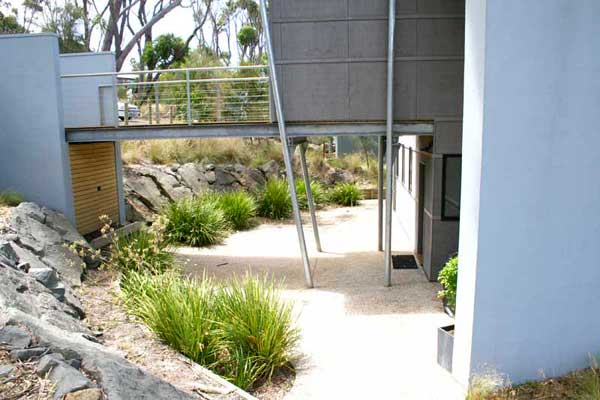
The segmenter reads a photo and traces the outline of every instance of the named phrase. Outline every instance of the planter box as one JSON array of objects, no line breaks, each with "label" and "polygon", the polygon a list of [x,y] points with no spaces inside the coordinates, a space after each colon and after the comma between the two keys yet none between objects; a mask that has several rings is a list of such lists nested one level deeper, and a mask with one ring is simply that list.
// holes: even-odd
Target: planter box
[{"label": "planter box", "polygon": [[454,325],[447,326],[438,328],[438,339],[437,360],[438,364],[449,372],[452,372],[452,362],[454,339]]}]

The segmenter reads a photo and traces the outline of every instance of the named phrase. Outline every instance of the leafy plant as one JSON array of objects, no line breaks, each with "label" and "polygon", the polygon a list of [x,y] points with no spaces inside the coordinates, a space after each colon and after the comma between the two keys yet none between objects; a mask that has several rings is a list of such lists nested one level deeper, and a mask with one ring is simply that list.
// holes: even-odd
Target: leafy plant
[{"label": "leafy plant", "polygon": [[279,289],[270,279],[247,276],[242,279],[234,278],[220,286],[209,279],[196,280],[179,276],[171,271],[159,276],[134,272],[124,277],[122,283],[124,301],[129,312],[137,316],[164,341],[178,351],[219,374],[244,389],[250,389],[256,381],[269,379],[277,368],[288,367],[299,336],[293,320],[292,307],[280,299]]},{"label": "leafy plant", "polygon": [[449,307],[454,311],[456,304],[457,283],[458,263],[458,256],[453,256],[455,257],[450,258],[440,272],[438,276],[438,282],[443,286],[443,290],[438,293],[438,297],[445,299]]},{"label": "leafy plant", "polygon": [[227,236],[229,232],[230,226],[223,212],[219,207],[216,201],[210,201],[200,198],[188,198],[172,203],[166,207],[163,213],[167,220],[166,229],[166,236],[171,241],[192,246],[207,246],[217,244],[223,241]]},{"label": "leafy plant", "polygon": [[[327,199],[327,195],[324,186],[320,182],[316,181],[311,181],[310,186],[314,203],[316,208],[323,205]],[[299,205],[302,210],[308,209],[308,202],[306,192],[306,188],[304,180],[296,180],[296,189]]]},{"label": "leafy plant", "polygon": [[252,225],[252,219],[256,216],[257,210],[256,200],[248,193],[244,191],[233,191],[218,194],[216,198],[217,205],[222,211],[226,219],[235,230],[242,230],[250,228]]},{"label": "leafy plant", "polygon": [[19,193],[14,191],[8,190],[4,191],[0,191],[0,206],[7,206],[12,207],[17,206],[24,201],[24,197]]},{"label": "leafy plant", "polygon": [[260,216],[272,219],[285,219],[289,217],[292,211],[292,204],[291,197],[289,193],[287,181],[279,179],[273,179],[267,182],[267,183],[258,196],[258,212]]},{"label": "leafy plant", "polygon": [[110,248],[110,257],[104,260],[104,264],[123,273],[133,272],[147,272],[153,274],[160,274],[172,268],[173,264],[173,256],[169,251],[167,243],[164,236],[165,220],[159,217],[149,229],[145,228],[128,235],[117,235],[106,220],[101,232],[113,238]]},{"label": "leafy plant", "polygon": [[362,193],[356,184],[350,183],[342,183],[335,186],[331,191],[329,195],[329,200],[334,203],[339,205],[346,206],[356,206],[362,198]]}]

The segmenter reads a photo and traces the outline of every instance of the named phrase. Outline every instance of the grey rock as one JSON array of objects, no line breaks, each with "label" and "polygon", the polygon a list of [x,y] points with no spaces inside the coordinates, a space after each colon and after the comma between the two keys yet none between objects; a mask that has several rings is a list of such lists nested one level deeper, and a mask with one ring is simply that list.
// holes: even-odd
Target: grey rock
[{"label": "grey rock", "polygon": [[42,262],[38,255],[35,254],[31,251],[19,245],[15,242],[10,242],[10,245],[17,257],[17,261],[20,263],[25,263],[29,264],[30,269],[36,269],[47,268],[48,266]]},{"label": "grey rock", "polygon": [[30,202],[23,202],[13,210],[22,216],[33,219],[42,224],[44,224],[46,220],[46,216],[42,208],[38,205],[34,203]]},{"label": "grey rock", "polygon": [[103,399],[103,393],[101,389],[95,388],[88,388],[90,389],[85,389],[70,393],[65,396],[64,400],[99,400]]},{"label": "grey rock", "polygon": [[44,255],[42,259],[44,263],[53,267],[59,274],[61,279],[73,287],[77,287],[81,285],[81,277],[83,273],[84,263],[82,259],[72,251],[63,245],[51,245],[44,246]]},{"label": "grey rock", "polygon": [[156,166],[140,166],[136,168],[136,173],[150,178],[155,182],[159,191],[171,201],[175,201],[193,195],[192,191],[187,187],[182,185],[174,174],[167,168]]},{"label": "grey rock", "polygon": [[275,178],[277,178],[279,174],[279,164],[274,160],[270,160],[259,168],[263,173],[264,175],[267,180]]},{"label": "grey rock", "polygon": [[17,265],[17,269],[23,272],[28,273],[31,268],[31,267],[30,263],[26,262],[21,262]]},{"label": "grey rock", "polygon": [[93,386],[92,382],[78,370],[63,362],[58,362],[50,371],[48,374],[48,379],[55,385],[54,399],[62,399],[66,394],[89,388]]},{"label": "grey rock", "polygon": [[127,221],[154,221],[154,214],[152,210],[136,196],[129,194],[126,198],[126,217]]},{"label": "grey rock", "polygon": [[326,183],[331,185],[339,183],[350,183],[354,182],[354,178],[350,172],[341,169],[335,168],[331,168],[326,172],[325,177]]},{"label": "grey rock", "polygon": [[242,174],[240,182],[243,186],[249,189],[255,188],[259,186],[263,186],[266,182],[265,178],[263,174],[259,169],[255,168],[247,168]]},{"label": "grey rock", "polygon": [[15,368],[13,365],[7,364],[3,364],[5,365],[0,365],[0,378],[5,378],[9,377],[12,372],[13,372]]},{"label": "grey rock", "polygon": [[42,210],[46,216],[45,224],[52,229],[58,232],[61,236],[64,241],[74,243],[79,243],[85,247],[89,247],[82,235],[80,235],[76,229],[71,223],[63,214],[49,209],[44,207]]},{"label": "grey rock", "polygon": [[4,262],[10,265],[15,266],[19,259],[13,247],[12,242],[2,240],[0,243],[0,257],[3,257]]},{"label": "grey rock", "polygon": [[124,188],[127,194],[135,194],[144,204],[154,212],[158,212],[169,203],[169,199],[164,196],[160,191],[155,181],[150,177],[137,174],[133,171],[131,167],[126,167],[124,170],[123,181],[124,179]]},{"label": "grey rock", "polygon": [[234,171],[230,170],[220,167],[216,167],[214,171],[215,177],[214,185],[215,185],[221,188],[230,186],[235,183],[239,183],[238,179],[234,175]]},{"label": "grey rock", "polygon": [[213,166],[213,170],[207,171],[205,175],[207,183],[211,185],[215,183],[217,179],[217,177]]},{"label": "grey rock", "polygon": [[32,340],[31,334],[25,329],[17,326],[4,326],[0,331],[0,343],[6,344],[13,348],[20,349],[25,348],[29,346]]},{"label": "grey rock", "polygon": [[30,360],[37,359],[43,356],[48,352],[48,348],[44,347],[31,347],[33,348],[21,349],[14,349],[10,351],[9,356],[14,360],[22,361],[26,361]]},{"label": "grey rock", "polygon": [[194,163],[186,163],[179,168],[177,172],[181,178],[182,182],[186,185],[192,190],[194,194],[198,195],[203,193],[208,190],[209,183],[206,174],[205,176],[206,171],[201,165]]},{"label": "grey rock", "polygon": [[11,215],[9,219],[9,223],[19,236],[19,240],[22,245],[40,256],[44,249],[44,244],[55,244],[64,243],[61,235],[56,231],[39,221],[39,216],[31,212],[32,207],[29,206],[33,203],[20,203],[22,204],[12,210]]},{"label": "grey rock", "polygon": [[32,276],[39,282],[48,288],[56,286],[59,282],[58,275],[57,277],[56,271],[51,268],[47,267],[39,267],[37,268],[31,268],[28,273]]},{"label": "grey rock", "polygon": [[45,354],[40,360],[35,370],[35,371],[38,376],[43,377],[47,375],[52,369],[60,363],[64,362],[65,360],[62,354],[57,353]]}]

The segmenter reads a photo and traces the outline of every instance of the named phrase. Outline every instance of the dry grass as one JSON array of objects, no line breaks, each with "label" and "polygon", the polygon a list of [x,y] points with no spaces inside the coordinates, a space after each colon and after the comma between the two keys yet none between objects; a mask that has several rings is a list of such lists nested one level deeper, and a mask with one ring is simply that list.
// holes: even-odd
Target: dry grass
[{"label": "dry grass", "polygon": [[538,382],[528,382],[518,385],[506,385],[498,374],[489,374],[474,378],[466,400],[582,400],[600,400],[600,371],[597,361],[593,358],[590,368],[576,371],[558,378],[548,378]]},{"label": "dry grass", "polygon": [[35,372],[36,362],[15,362],[10,359],[6,348],[0,347],[0,365],[13,364],[15,368],[9,376],[4,378],[0,378],[0,400],[18,399],[27,400],[51,400],[54,389],[53,386],[49,380],[38,377]]},{"label": "dry grass", "polygon": [[217,139],[185,139],[151,140],[123,142],[122,151],[124,163],[138,163],[142,161],[148,161],[157,164],[182,163],[194,162],[206,164],[210,163],[217,164],[227,164],[238,163],[249,166],[257,167],[271,160],[282,162],[282,152],[280,143],[276,140],[266,139],[227,138]]}]

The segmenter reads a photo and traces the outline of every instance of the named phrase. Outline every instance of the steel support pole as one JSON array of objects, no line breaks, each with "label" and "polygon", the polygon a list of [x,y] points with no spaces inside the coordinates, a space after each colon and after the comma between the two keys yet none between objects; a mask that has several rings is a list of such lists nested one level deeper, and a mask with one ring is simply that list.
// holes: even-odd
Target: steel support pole
[{"label": "steel support pole", "polygon": [[384,155],[385,149],[383,136],[378,136],[378,178],[377,182],[378,208],[378,251],[383,251],[383,203],[384,189],[383,191],[384,183]]},{"label": "steel support pole", "polygon": [[393,152],[393,125],[394,117],[393,113],[394,53],[395,21],[395,0],[389,0],[388,31],[387,77],[387,93],[386,138],[386,185],[385,190],[386,194],[385,209],[385,227],[384,280],[385,286],[391,286],[391,279],[392,265],[391,260],[392,226],[392,207],[393,185]]},{"label": "steel support pole", "polygon": [[286,130],[284,112],[280,95],[274,54],[271,38],[270,29],[266,5],[266,0],[260,0],[260,9],[267,52],[269,59],[269,66],[271,82],[271,86],[276,113],[280,137],[282,144],[284,160],[290,193],[292,201],[294,218],[297,230],[298,237],[304,268],[306,284],[309,288],[313,287],[312,273],[310,266],[302,224],[300,211],[297,199],[292,162]]},{"label": "steel support pole", "polygon": [[185,70],[186,80],[186,92],[187,112],[187,121],[188,125],[192,125],[191,99],[190,84],[190,75],[189,70]]},{"label": "steel support pole", "polygon": [[318,252],[322,252],[322,250],[315,209],[314,200],[312,194],[312,190],[310,184],[310,179],[307,166],[306,158],[306,154],[307,144],[303,143],[299,145],[299,147],[301,168],[302,170],[304,180],[307,199],[308,206],[310,214],[311,220],[316,246]]}]

